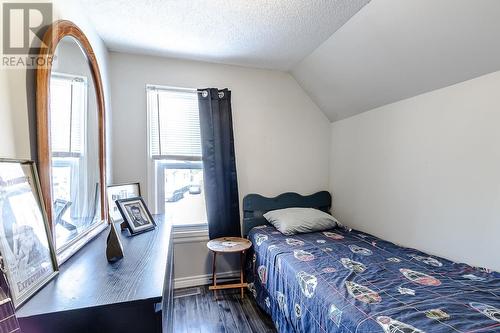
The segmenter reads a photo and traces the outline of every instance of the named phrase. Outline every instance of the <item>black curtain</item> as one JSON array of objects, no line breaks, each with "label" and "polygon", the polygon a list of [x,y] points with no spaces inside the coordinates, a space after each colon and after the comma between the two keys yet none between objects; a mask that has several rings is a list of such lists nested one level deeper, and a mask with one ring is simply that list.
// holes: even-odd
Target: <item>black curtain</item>
[{"label": "black curtain", "polygon": [[231,102],[231,92],[227,89],[219,90],[214,88],[198,89],[198,94],[204,174],[204,185],[209,234],[210,239],[227,236],[241,236],[238,192],[233,130]]}]

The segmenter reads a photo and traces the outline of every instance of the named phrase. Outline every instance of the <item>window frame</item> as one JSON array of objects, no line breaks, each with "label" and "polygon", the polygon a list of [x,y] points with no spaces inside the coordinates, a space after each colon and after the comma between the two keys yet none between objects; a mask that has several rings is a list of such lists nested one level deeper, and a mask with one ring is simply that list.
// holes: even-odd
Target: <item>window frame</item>
[{"label": "window frame", "polygon": [[[84,156],[85,146],[87,131],[87,122],[86,122],[88,111],[88,89],[83,89],[84,93],[82,98],[84,105],[83,113],[79,116],[81,117],[80,122],[80,152],[73,152],[71,148],[72,136],[72,132],[73,130],[70,125],[69,139],[70,143],[69,151],[67,152],[54,151],[51,146],[52,155],[55,157],[76,157],[81,158]],[[88,82],[89,78],[85,76],[73,74],[69,74],[60,72],[52,72],[51,77],[62,80],[66,80],[70,82],[77,80],[81,80],[86,88],[90,87]],[[71,110],[71,118],[74,110]]]},{"label": "window frame", "polygon": [[[77,193],[82,180],[79,170],[87,157],[86,151],[87,147],[87,123],[89,108],[89,95],[88,91],[90,77],[76,74],[53,71],[51,74],[51,80],[55,77],[60,80],[65,80],[72,84],[76,80],[83,83],[84,87],[82,97],[83,109],[80,115],[79,152],[72,152],[73,128],[70,128],[69,137],[70,142],[69,151],[57,151],[50,148],[52,156],[51,159],[52,164],[51,168],[58,167],[70,167],[71,173],[71,178],[70,189],[71,193]],[[107,227],[106,219],[102,217],[102,207],[100,217],[96,222],[91,224],[74,238],[62,244],[57,244],[56,226],[53,220],[53,239],[59,263],[62,264],[93,238]],[[70,207],[70,215],[80,204],[79,199],[76,203]],[[51,171],[51,188],[53,185],[53,171]],[[71,104],[71,115],[75,111]],[[97,192],[97,201],[101,193]],[[98,187],[98,191],[102,191],[102,187]],[[77,160],[68,160],[64,161],[65,158]],[[100,206],[102,203],[95,202]],[[98,214],[96,210],[94,215]],[[97,205],[94,209],[98,209]]]},{"label": "window frame", "polygon": [[[53,163],[53,168],[62,168],[69,167],[70,171],[70,193],[74,193],[80,186],[80,181],[79,177],[80,171],[80,156],[74,156],[79,160],[66,160],[61,158],[70,157],[72,156],[67,156],[59,157],[53,156],[56,157],[52,159]],[[77,208],[72,205],[69,209],[71,213],[72,211]],[[64,244],[60,247],[66,246],[68,244]],[[56,237],[56,232],[54,232],[54,237]],[[52,176],[54,178],[54,170]],[[74,183],[76,179],[76,184]],[[57,242],[55,245],[57,246]]]},{"label": "window frame", "polygon": [[[202,164],[202,156],[163,155],[152,156],[152,139],[151,126],[154,109],[150,103],[149,92],[157,90],[166,90],[198,94],[198,89],[177,87],[153,84],[146,84],[145,90],[147,114],[147,134],[148,186],[148,200],[151,210],[156,214],[165,214],[165,193],[164,174],[165,170],[169,169],[168,166],[172,166],[173,162],[187,162],[189,163],[198,162]],[[201,221],[197,223],[178,225],[172,224],[174,239],[178,239],[173,243],[180,243],[204,240],[208,240],[208,221]],[[178,168],[178,163],[175,168]],[[201,168],[203,171],[203,164]]]},{"label": "window frame", "polygon": [[[69,151],[56,151],[51,148],[52,154],[52,167],[69,167],[71,171],[70,184],[70,193],[77,193],[75,192],[80,186],[80,171],[81,165],[84,161],[86,154],[85,155],[87,136],[88,97],[89,78],[86,76],[53,71],[51,75],[51,85],[54,78],[66,81],[72,85],[77,80],[82,83],[86,89],[83,89],[82,101],[83,105],[82,113],[79,115],[80,119],[80,135],[79,152],[74,152],[72,148],[73,132],[72,123],[72,119],[74,111],[72,102],[70,113]],[[79,238],[84,236],[88,232],[92,230],[95,226],[92,225],[86,230],[82,232],[82,236],[78,235],[75,239],[69,241],[59,246],[56,241],[55,243],[56,251],[61,252],[66,248],[71,247],[72,243],[76,242]],[[72,204],[69,211],[72,212],[78,207]],[[54,227],[54,240],[56,240],[56,230]],[[75,204],[79,205],[80,201]],[[72,101],[74,98],[72,95]]]}]

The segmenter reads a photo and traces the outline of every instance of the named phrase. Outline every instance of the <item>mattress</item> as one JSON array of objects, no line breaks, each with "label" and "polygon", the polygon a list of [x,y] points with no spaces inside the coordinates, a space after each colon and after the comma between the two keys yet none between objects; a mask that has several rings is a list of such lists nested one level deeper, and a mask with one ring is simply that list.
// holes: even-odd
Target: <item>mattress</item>
[{"label": "mattress", "polygon": [[250,290],[260,307],[271,316],[279,332],[345,332],[362,333],[477,332],[500,332],[500,273],[476,268],[437,257],[433,257],[416,250],[399,246],[362,232],[338,228],[329,231],[287,236],[283,235],[270,225],[254,227],[247,237],[254,243],[247,262],[247,278]]}]

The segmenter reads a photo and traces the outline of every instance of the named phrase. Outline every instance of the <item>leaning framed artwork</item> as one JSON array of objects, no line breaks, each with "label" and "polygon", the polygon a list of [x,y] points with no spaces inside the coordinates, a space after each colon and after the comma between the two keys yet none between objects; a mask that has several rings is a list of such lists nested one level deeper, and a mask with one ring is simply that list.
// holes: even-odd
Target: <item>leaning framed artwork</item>
[{"label": "leaning framed artwork", "polygon": [[144,201],[141,197],[135,197],[137,198],[132,198],[117,200],[116,204],[131,234],[136,234],[151,230],[155,228],[156,224]]},{"label": "leaning framed artwork", "polygon": [[118,200],[141,196],[140,185],[139,183],[129,183],[126,184],[111,185],[107,187],[108,205],[109,211],[109,215],[113,222],[123,222],[123,219],[117,206],[115,203]]},{"label": "leaning framed artwork", "polygon": [[9,283],[14,306],[17,308],[53,278],[58,272],[57,263],[48,220],[43,203],[35,164],[31,161],[20,160],[0,159],[0,252],[3,260],[2,267]]}]

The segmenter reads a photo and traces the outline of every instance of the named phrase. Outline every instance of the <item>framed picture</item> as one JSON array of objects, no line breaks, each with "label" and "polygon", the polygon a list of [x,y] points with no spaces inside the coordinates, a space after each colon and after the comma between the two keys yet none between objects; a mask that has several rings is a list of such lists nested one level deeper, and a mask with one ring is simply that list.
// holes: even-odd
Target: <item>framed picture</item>
[{"label": "framed picture", "polygon": [[111,185],[107,187],[107,191],[109,214],[112,222],[123,222],[123,219],[118,208],[116,204],[115,205],[116,200],[124,199],[141,196],[140,185],[139,183],[131,183],[129,184],[125,184]]},{"label": "framed picture", "polygon": [[0,159],[0,251],[3,261],[3,268],[10,286],[10,290],[14,306],[17,308],[53,278],[58,272],[57,263],[47,216],[44,208],[35,164],[31,161]]},{"label": "framed picture", "polygon": [[152,216],[141,197],[136,197],[134,198],[122,199],[115,201],[118,208],[131,233],[132,234],[136,234],[150,230],[155,228],[156,224]]}]

